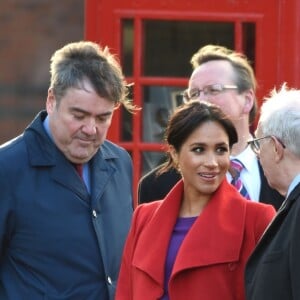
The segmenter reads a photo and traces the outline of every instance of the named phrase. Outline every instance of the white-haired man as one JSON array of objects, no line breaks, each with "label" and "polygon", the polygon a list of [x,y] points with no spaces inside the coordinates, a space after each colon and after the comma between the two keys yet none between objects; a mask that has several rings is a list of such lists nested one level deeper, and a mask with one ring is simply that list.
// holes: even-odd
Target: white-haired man
[{"label": "white-haired man", "polygon": [[264,234],[248,262],[245,275],[247,296],[247,300],[267,300],[300,299],[300,287],[299,283],[300,271],[300,177],[300,90],[290,89],[284,84],[278,93],[275,89],[262,105],[261,114],[256,132],[256,139],[249,142],[260,161],[268,181],[271,186],[286,197],[276,216]]}]

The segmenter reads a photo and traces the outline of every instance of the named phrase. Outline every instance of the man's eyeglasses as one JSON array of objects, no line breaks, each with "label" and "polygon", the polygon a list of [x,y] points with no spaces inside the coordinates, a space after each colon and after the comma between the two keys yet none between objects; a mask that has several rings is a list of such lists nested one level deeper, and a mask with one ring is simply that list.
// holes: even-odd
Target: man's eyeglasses
[{"label": "man's eyeglasses", "polygon": [[268,135],[260,138],[256,138],[249,141],[246,143],[251,146],[252,151],[256,154],[260,154],[260,144],[261,140],[268,138],[271,138],[276,140],[281,144],[283,148],[287,148],[286,147],[282,141],[276,137],[272,135]]},{"label": "man's eyeglasses", "polygon": [[185,102],[187,102],[191,100],[195,100],[198,99],[201,93],[201,92],[206,96],[214,96],[219,94],[227,90],[235,90],[239,88],[235,85],[211,84],[213,85],[208,85],[203,87],[202,89],[196,88],[189,90],[188,89],[184,91],[182,95]]}]

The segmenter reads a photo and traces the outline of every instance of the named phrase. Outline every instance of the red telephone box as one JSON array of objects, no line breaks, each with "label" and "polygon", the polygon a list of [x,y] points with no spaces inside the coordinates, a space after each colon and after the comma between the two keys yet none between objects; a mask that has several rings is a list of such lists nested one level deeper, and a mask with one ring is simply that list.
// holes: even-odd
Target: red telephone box
[{"label": "red telephone box", "polygon": [[163,135],[168,115],[181,101],[180,92],[185,89],[192,69],[189,61],[193,53],[203,46],[210,43],[222,45],[243,52],[253,63],[258,83],[258,102],[274,87],[279,87],[283,82],[287,82],[289,86],[300,87],[300,41],[300,0],[271,0],[267,1],[257,0],[201,0],[167,0],[159,1],[137,0],[85,0],[85,39],[97,42],[103,46],[107,45],[119,58],[128,83],[134,83],[133,102],[143,109],[133,116],[121,109],[116,112],[109,134],[110,139],[128,150],[132,157],[134,168],[134,184],[133,188],[136,194],[138,181],[146,172],[153,168],[164,159],[163,148]]}]

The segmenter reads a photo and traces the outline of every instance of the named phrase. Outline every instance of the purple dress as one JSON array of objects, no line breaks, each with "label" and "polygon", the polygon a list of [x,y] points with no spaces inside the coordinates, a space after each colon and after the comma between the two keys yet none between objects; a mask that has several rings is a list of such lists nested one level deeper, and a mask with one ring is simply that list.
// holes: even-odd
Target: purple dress
[{"label": "purple dress", "polygon": [[197,218],[198,217],[188,217],[186,218],[178,218],[173,230],[172,236],[171,237],[167,254],[165,266],[164,287],[164,294],[161,298],[161,300],[169,300],[168,289],[168,284],[173,267],[178,251],[183,240]]}]

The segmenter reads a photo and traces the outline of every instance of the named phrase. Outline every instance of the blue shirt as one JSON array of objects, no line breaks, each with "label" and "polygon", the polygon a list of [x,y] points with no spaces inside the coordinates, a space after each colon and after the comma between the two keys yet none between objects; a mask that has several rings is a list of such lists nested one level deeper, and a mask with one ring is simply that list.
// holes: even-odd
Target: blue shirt
[{"label": "blue shirt", "polygon": [[[91,190],[90,185],[90,172],[88,163],[84,163],[86,164],[83,164],[83,170],[82,177],[85,184],[89,193],[90,193]],[[52,141],[53,141],[53,138],[49,124],[49,119],[48,115],[47,115],[43,123],[44,128],[46,132]]]},{"label": "blue shirt", "polygon": [[300,184],[300,172],[292,181],[288,189],[288,191],[286,197],[287,199],[290,194],[298,184],[299,182]]}]

